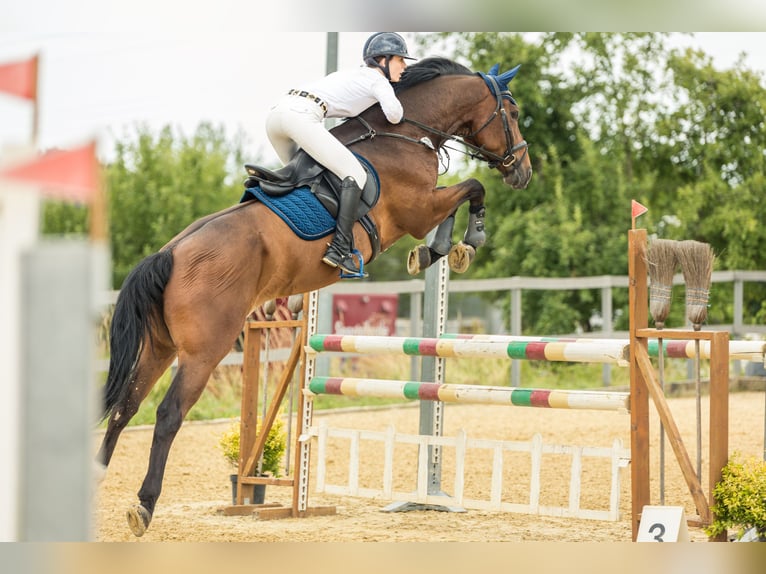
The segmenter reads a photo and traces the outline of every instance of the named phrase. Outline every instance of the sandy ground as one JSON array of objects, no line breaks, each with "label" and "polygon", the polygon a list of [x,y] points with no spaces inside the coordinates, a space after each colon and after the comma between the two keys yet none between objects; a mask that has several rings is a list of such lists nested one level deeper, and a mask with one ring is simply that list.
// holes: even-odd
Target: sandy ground
[{"label": "sandy ground", "polygon": [[[96,494],[95,539],[99,541],[305,541],[328,542],[363,541],[481,541],[504,542],[537,541],[630,541],[630,468],[622,469],[619,522],[544,517],[503,512],[471,510],[461,513],[431,511],[381,512],[388,502],[314,493],[313,473],[309,506],[335,506],[337,515],[262,521],[249,516],[224,516],[218,511],[231,503],[230,467],[222,456],[218,444],[219,436],[232,425],[230,421],[184,424],[171,450],[161,494],[150,529],[137,540],[126,525],[125,510],[134,503],[146,470],[153,429],[144,427],[126,430],[120,440],[108,472]],[[535,432],[541,434],[545,443],[609,447],[616,437],[629,447],[629,415],[607,412],[454,405],[446,405],[444,435],[452,435],[464,428],[471,438],[529,440]],[[764,449],[764,394],[757,392],[743,392],[730,395],[730,451],[761,457]],[[419,409],[401,407],[388,409],[316,414],[315,425],[326,420],[332,427],[382,430],[392,423],[399,432],[417,433]],[[599,460],[584,458],[581,507],[603,509],[608,506],[609,466]],[[569,462],[543,457],[541,504],[566,505],[569,486]],[[689,515],[694,514],[694,506],[669,445],[666,449],[665,505],[683,505]],[[696,462],[695,398],[668,399],[692,460]],[[504,497],[523,504],[528,496],[528,458],[505,462]],[[491,457],[472,454],[466,473],[466,492],[476,498],[489,491]],[[340,442],[329,451],[328,479],[336,483],[345,482],[348,471],[348,443]],[[415,458],[405,452],[394,467],[394,485],[399,489],[414,488]],[[652,413],[652,504],[659,504],[658,418]],[[380,459],[364,453],[360,482],[379,489]],[[291,488],[269,485],[265,501],[290,505]],[[447,493],[451,484],[451,456],[445,452],[442,485]],[[703,477],[707,477],[707,437],[703,432]],[[690,527],[691,541],[706,541],[703,531]],[[703,421],[707,421],[707,396],[702,399]]]}]

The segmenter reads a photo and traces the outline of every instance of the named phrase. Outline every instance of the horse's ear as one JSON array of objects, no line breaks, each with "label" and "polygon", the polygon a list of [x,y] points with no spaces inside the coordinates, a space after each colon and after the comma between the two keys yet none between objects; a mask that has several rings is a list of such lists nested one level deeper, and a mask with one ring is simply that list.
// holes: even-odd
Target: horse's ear
[{"label": "horse's ear", "polygon": [[488,75],[490,75],[497,76],[497,75],[499,71],[499,63],[497,63],[493,66],[492,66],[488,73]]},{"label": "horse's ear", "polygon": [[520,69],[521,65],[520,64],[507,71],[498,77],[498,82],[502,85],[506,85],[513,79]]}]

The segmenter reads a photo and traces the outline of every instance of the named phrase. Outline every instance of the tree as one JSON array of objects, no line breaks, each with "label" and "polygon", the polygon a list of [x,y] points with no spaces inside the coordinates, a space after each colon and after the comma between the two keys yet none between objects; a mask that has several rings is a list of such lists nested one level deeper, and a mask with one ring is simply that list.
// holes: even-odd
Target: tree
[{"label": "tree", "polygon": [[223,130],[203,122],[191,137],[177,133],[170,127],[164,127],[156,136],[144,127],[137,128],[135,139],[116,142],[115,159],[106,169],[113,265],[113,284],[118,289],[131,269],[144,257],[158,250],[174,236],[198,218],[237,203],[242,193],[242,178],[236,179],[234,168],[242,165],[242,142],[238,139],[232,143],[227,141]]},{"label": "tree", "polygon": [[[490,277],[518,275],[560,277],[626,273],[630,199],[637,199],[650,208],[642,223],[662,237],[708,241],[719,255],[718,268],[763,268],[765,231],[757,224],[764,219],[763,190],[765,93],[761,77],[741,68],[718,72],[703,54],[667,50],[664,34],[552,33],[535,37],[506,33],[458,33],[422,37],[423,46],[450,50],[474,70],[486,70],[497,61],[504,70],[519,63],[523,66],[511,86],[521,106],[521,130],[530,147],[535,175],[526,191],[509,192],[497,175],[475,168],[469,174],[481,180],[487,189],[488,244],[480,251],[469,276]],[[596,293],[539,293],[524,294],[524,329],[536,333],[564,333],[589,328],[588,319],[599,307]],[[755,316],[766,294],[758,288],[746,291],[746,304]]]},{"label": "tree", "polygon": [[[766,218],[765,172],[766,164],[766,95],[762,75],[745,69],[741,62],[727,70],[715,70],[710,58],[702,53],[688,50],[674,55],[669,61],[678,89],[679,106],[661,118],[657,129],[661,145],[659,151],[674,174],[674,185],[667,210],[673,213],[677,226],[669,230],[669,235],[677,239],[693,239],[710,243],[717,257],[716,269],[758,270],[766,268],[766,232],[762,223]],[[744,289],[745,320],[762,323],[765,314],[766,286],[757,284]],[[711,319],[724,323],[731,318],[731,290],[714,289],[711,294]]]},{"label": "tree", "polygon": [[[222,128],[202,122],[190,137],[166,125],[155,135],[145,126],[136,126],[134,136],[115,142],[114,159],[103,167],[108,204],[114,288],[118,289],[129,272],[142,258],[158,250],[174,236],[195,220],[236,203],[242,194],[243,135],[237,133],[230,142]],[[86,234],[88,227],[88,207],[58,202],[46,202],[43,214],[43,234]]]}]

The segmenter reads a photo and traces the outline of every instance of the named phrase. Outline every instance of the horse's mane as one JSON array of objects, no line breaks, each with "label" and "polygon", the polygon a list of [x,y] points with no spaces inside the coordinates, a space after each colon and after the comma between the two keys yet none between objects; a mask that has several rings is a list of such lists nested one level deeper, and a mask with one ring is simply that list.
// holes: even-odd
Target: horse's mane
[{"label": "horse's mane", "polygon": [[474,73],[470,69],[463,65],[443,57],[430,57],[421,60],[407,67],[402,74],[399,82],[394,83],[394,89],[398,92],[443,75],[473,75]]}]

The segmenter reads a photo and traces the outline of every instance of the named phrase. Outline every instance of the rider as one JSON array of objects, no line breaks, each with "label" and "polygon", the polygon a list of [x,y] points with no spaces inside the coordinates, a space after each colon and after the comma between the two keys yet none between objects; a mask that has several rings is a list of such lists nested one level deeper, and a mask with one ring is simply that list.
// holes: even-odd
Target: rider
[{"label": "rider", "polygon": [[316,81],[307,83],[288,92],[270,111],[266,121],[267,135],[280,160],[285,165],[300,148],[342,180],[335,235],[322,260],[325,264],[339,268],[347,274],[360,276],[361,265],[355,262],[353,254],[353,229],[359,202],[367,177],[365,170],[354,154],[324,127],[324,118],[344,118],[356,116],[377,102],[390,123],[399,123],[403,116],[403,109],[390,83],[398,81],[407,64],[405,60],[410,58],[405,41],[398,33],[380,32],[368,37],[363,49],[364,66],[353,69],[336,71]]}]

